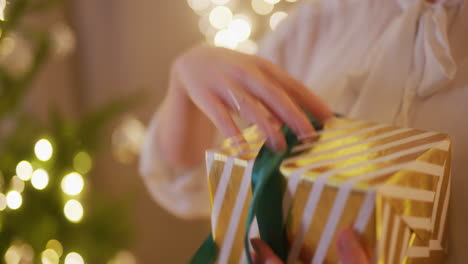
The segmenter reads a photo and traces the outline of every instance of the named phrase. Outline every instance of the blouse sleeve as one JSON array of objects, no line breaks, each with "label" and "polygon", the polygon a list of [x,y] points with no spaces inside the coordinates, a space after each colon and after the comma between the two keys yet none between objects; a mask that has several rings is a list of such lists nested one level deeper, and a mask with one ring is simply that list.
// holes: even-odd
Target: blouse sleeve
[{"label": "blouse sleeve", "polygon": [[159,113],[156,113],[150,123],[143,148],[141,154],[139,167],[141,175],[149,193],[157,203],[171,213],[182,218],[208,218],[210,213],[209,197],[205,165],[203,163],[194,168],[188,169],[177,168],[169,166],[165,161],[159,150],[156,139],[157,137],[158,117]]}]

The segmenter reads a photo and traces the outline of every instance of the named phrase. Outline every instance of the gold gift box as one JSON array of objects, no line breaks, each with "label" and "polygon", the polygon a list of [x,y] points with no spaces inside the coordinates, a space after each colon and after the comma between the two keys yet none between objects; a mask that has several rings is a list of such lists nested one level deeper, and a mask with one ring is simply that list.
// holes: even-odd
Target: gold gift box
[{"label": "gold gift box", "polygon": [[[283,161],[280,170],[287,182],[283,203],[284,218],[290,247],[287,263],[296,263],[300,260],[305,263],[339,263],[334,241],[339,230],[352,226],[360,234],[365,245],[369,246],[369,255],[373,255],[373,263],[440,263],[445,254],[447,246],[446,220],[450,190],[450,160],[451,142],[446,134],[392,126],[342,118],[326,123],[317,141],[293,147],[291,156]],[[251,176],[254,160],[264,140],[255,126],[246,130],[244,136],[249,144],[248,151],[240,153],[231,140],[226,140],[219,149],[207,151],[207,167],[212,210],[212,231],[215,242],[219,249],[216,263],[246,263],[243,239],[246,219],[251,197]],[[250,235],[256,236],[255,226],[255,222]]]}]

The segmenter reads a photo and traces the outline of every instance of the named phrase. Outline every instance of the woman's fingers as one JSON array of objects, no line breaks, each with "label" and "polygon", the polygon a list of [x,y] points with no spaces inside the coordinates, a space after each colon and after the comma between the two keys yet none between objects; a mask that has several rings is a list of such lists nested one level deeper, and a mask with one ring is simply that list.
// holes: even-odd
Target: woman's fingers
[{"label": "woman's fingers", "polygon": [[230,113],[229,109],[219,98],[212,94],[205,94],[201,97],[198,97],[197,100],[193,100],[197,107],[202,110],[205,114],[221,132],[225,137],[231,138],[236,137],[237,139],[236,144],[241,145],[245,144],[245,141],[243,137],[241,132],[233,120]]},{"label": "woman's fingers", "polygon": [[342,231],[339,234],[336,242],[339,256],[341,263],[346,264],[368,264],[369,262],[368,256],[366,254],[365,250],[361,244],[358,236],[353,229],[349,228]]},{"label": "woman's fingers", "polygon": [[266,145],[272,150],[278,152],[286,149],[286,142],[284,136],[281,131],[281,122],[265,108],[262,104],[246,91],[242,90],[240,86],[233,83],[230,83],[229,87],[227,87],[227,95],[224,95],[224,101],[231,105],[231,108],[235,111],[237,111],[241,118],[251,124],[256,124],[267,139]]},{"label": "woman's fingers", "polygon": [[267,244],[260,239],[258,238],[254,238],[250,240],[253,247],[256,253],[255,262],[255,264],[283,264],[283,263],[275,254]]},{"label": "woman's fingers", "polygon": [[334,117],[334,115],[330,108],[316,95],[312,92],[303,84],[295,79],[279,68],[273,64],[263,59],[259,61],[260,68],[265,71],[267,75],[276,80],[283,89],[295,100],[321,122],[324,123],[326,120]]},{"label": "woman's fingers", "polygon": [[277,84],[267,76],[263,74],[263,72],[257,69],[249,69],[250,76],[240,81],[249,87],[250,92],[254,95],[273,113],[286,124],[287,124],[298,137],[301,140],[315,137],[316,133],[313,127],[305,114],[293,100],[289,96],[284,90],[277,86]]}]

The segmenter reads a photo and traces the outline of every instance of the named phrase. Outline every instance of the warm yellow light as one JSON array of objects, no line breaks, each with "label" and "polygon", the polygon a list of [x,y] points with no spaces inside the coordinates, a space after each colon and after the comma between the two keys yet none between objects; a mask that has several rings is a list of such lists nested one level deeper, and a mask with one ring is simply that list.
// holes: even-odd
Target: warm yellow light
[{"label": "warm yellow light", "polygon": [[298,0],[285,0],[288,2],[296,2]]},{"label": "warm yellow light", "polygon": [[231,0],[211,0],[212,3],[216,5],[225,5]]},{"label": "warm yellow light", "polygon": [[21,249],[20,247],[16,245],[13,245],[9,247],[5,253],[4,257],[6,264],[19,264],[21,260]]},{"label": "warm yellow light", "polygon": [[41,257],[42,264],[58,264],[59,262],[59,257],[57,253],[52,249],[47,249],[42,252]]},{"label": "warm yellow light", "polygon": [[11,189],[19,192],[19,193],[23,192],[25,185],[24,181],[19,178],[20,177],[16,176],[17,175],[13,176],[10,183],[10,187]]},{"label": "warm yellow light", "polygon": [[135,256],[130,252],[125,250],[117,253],[115,257],[110,260],[107,264],[136,264],[137,262]]},{"label": "warm yellow light", "polygon": [[275,12],[270,18],[269,24],[270,24],[271,29],[275,29],[280,22],[285,19],[288,15],[286,12],[278,11],[280,12]]},{"label": "warm yellow light", "polygon": [[34,150],[36,155],[38,159],[42,161],[46,161],[50,159],[52,156],[53,151],[52,144],[46,139],[40,139],[35,145]]},{"label": "warm yellow light", "polygon": [[38,169],[34,171],[31,178],[31,183],[33,187],[39,190],[42,190],[47,187],[47,186],[49,182],[49,176],[47,172],[45,170],[41,169]]},{"label": "warm yellow light", "polygon": [[66,218],[72,222],[76,223],[80,221],[82,219],[83,215],[83,208],[80,202],[76,200],[68,200],[64,207],[64,213]]},{"label": "warm yellow light", "polygon": [[257,52],[258,48],[257,44],[253,41],[249,39],[248,39],[244,41],[238,44],[238,45],[236,48],[236,50],[247,54],[254,54]]},{"label": "warm yellow light", "polygon": [[54,239],[47,241],[46,247],[47,249],[51,249],[55,251],[55,253],[59,256],[57,257],[61,257],[63,253],[63,247],[59,241]]},{"label": "warm yellow light", "polygon": [[74,157],[73,161],[73,165],[74,169],[80,173],[85,174],[89,172],[92,167],[92,160],[90,156],[87,152],[81,151],[82,152],[78,152]]},{"label": "warm yellow light", "polygon": [[274,5],[269,3],[268,3],[263,0],[252,0],[251,4],[252,8],[257,14],[262,15],[266,15],[273,11]]},{"label": "warm yellow light", "polygon": [[4,21],[3,20],[5,19],[4,15],[4,11],[6,4],[6,0],[0,0],[0,20]]},{"label": "warm yellow light", "polygon": [[202,11],[206,9],[210,6],[210,0],[189,0],[187,1],[189,5],[194,11],[198,11],[198,12]]},{"label": "warm yellow light", "polygon": [[15,210],[19,208],[22,204],[22,197],[20,193],[16,191],[9,191],[6,196],[6,203],[9,208]]},{"label": "warm yellow light", "polygon": [[214,28],[220,29],[225,27],[228,26],[232,19],[233,14],[229,8],[222,6],[218,6],[214,8],[213,9],[209,15],[209,20],[211,24]]},{"label": "warm yellow light", "polygon": [[73,172],[71,173],[70,173],[64,177],[61,183],[61,187],[64,193],[68,194],[69,195],[76,195],[80,193],[83,189],[84,185],[84,181],[82,175],[78,174],[80,173]]},{"label": "warm yellow light", "polygon": [[232,21],[229,25],[228,30],[232,32],[234,38],[237,43],[244,41],[248,39],[251,33],[251,25],[249,21],[245,18],[244,17],[240,17],[232,20]]},{"label": "warm yellow light", "polygon": [[24,181],[26,181],[30,179],[33,172],[33,168],[31,164],[27,161],[22,160],[24,161],[19,162],[16,167],[16,173],[18,177]]},{"label": "warm yellow light", "polygon": [[237,46],[237,42],[233,33],[233,32],[227,29],[223,29],[223,30],[218,31],[215,36],[214,41],[215,46],[228,48],[233,49]]},{"label": "warm yellow light", "polygon": [[7,204],[6,201],[6,196],[2,193],[0,193],[0,211],[4,211],[2,210],[6,209]]},{"label": "warm yellow light", "polygon": [[262,0],[270,4],[274,4],[273,5],[278,3],[279,2],[281,1],[279,0]]},{"label": "warm yellow light", "polygon": [[72,253],[67,254],[65,258],[64,264],[84,264],[84,261],[81,255],[75,252],[70,252]]}]

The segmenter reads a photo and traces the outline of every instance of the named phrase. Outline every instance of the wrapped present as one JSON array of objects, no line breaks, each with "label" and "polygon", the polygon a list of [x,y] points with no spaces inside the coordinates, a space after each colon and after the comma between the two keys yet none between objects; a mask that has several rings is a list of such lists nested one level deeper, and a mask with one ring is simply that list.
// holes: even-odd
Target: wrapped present
[{"label": "wrapped present", "polygon": [[[445,255],[447,244],[446,220],[450,189],[450,138],[445,134],[342,118],[338,118],[325,124],[316,141],[298,145],[292,149],[290,156],[283,160],[279,170],[286,181],[283,199],[283,214],[289,246],[287,263],[296,263],[300,260],[306,263],[339,263],[334,241],[339,230],[352,226],[361,236],[376,263],[439,263]],[[243,242],[248,208],[252,198],[251,177],[254,160],[264,141],[256,128],[246,129],[244,136],[250,146],[241,152],[232,140],[225,141],[221,147],[207,152],[207,167],[212,209],[212,229],[213,239],[218,248],[217,263],[246,263],[246,255]],[[254,224],[251,232],[256,233]]]}]

